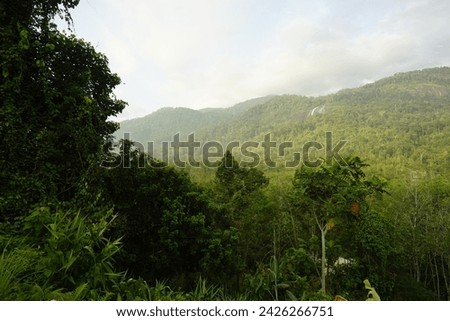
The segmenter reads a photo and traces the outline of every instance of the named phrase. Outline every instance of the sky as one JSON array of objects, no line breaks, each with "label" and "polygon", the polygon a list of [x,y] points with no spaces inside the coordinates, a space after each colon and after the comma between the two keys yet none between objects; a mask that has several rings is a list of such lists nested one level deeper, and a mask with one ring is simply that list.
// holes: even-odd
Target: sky
[{"label": "sky", "polygon": [[119,75],[123,83],[114,91],[117,97],[129,103],[116,121],[144,116],[162,107],[187,107],[195,109],[210,107],[227,107],[255,97],[278,94],[293,94],[309,96],[325,95],[346,88],[359,86],[399,72],[450,65],[450,0],[381,0],[373,1],[339,0],[170,0],[81,0],[79,6],[72,11],[75,34],[91,43],[95,49],[108,57],[111,70]]}]

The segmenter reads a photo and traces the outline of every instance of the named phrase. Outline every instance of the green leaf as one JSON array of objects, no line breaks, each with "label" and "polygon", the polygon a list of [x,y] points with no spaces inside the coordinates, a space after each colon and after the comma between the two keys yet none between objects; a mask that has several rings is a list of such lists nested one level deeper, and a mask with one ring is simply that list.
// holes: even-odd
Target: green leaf
[{"label": "green leaf", "polygon": [[290,285],[286,283],[279,283],[281,284],[277,284],[277,288],[280,289],[286,289],[290,287]]},{"label": "green leaf", "polygon": [[299,301],[298,299],[291,291],[287,290],[286,289],[286,293],[288,297],[291,301]]}]

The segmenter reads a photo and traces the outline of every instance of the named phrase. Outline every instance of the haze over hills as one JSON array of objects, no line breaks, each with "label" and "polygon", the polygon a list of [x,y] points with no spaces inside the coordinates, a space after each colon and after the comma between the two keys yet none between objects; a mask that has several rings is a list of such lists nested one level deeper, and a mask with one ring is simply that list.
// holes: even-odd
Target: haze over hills
[{"label": "haze over hills", "polygon": [[209,127],[213,127],[230,122],[236,117],[259,105],[262,105],[276,96],[266,96],[253,99],[239,103],[229,108],[208,108],[197,110],[184,107],[164,107],[146,116],[124,121],[120,123],[120,129],[114,134],[118,138],[123,138],[125,133],[130,134],[131,140],[138,142],[144,142],[151,141],[158,143],[165,141],[170,141],[176,133],[180,133],[181,137],[189,134]]},{"label": "haze over hills", "polygon": [[397,74],[358,88],[342,90],[334,94],[318,97],[308,97],[293,95],[271,96],[262,97],[243,102],[229,108],[212,108],[197,110],[186,108],[163,108],[147,116],[122,122],[116,137],[122,138],[125,133],[130,133],[131,140],[143,143],[151,141],[158,147],[162,141],[171,141],[176,133],[180,133],[181,140],[185,140],[188,134],[195,133],[195,138],[200,141],[215,140],[225,143],[235,140],[239,141],[250,140],[260,142],[267,133],[279,143],[283,141],[292,141],[299,146],[305,142],[313,140],[324,142],[324,132],[331,131],[335,140],[346,140],[345,153],[358,155],[367,160],[386,176],[405,175],[408,171],[435,172],[450,172],[450,67],[440,67]]}]

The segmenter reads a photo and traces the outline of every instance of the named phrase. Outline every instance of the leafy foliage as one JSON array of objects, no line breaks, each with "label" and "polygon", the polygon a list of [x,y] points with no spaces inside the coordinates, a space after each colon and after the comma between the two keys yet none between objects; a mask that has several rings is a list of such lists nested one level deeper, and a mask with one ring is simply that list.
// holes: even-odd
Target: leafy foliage
[{"label": "leafy foliage", "polygon": [[202,190],[193,184],[186,175],[177,171],[171,167],[167,167],[152,159],[145,161],[146,155],[133,150],[129,142],[123,141],[117,162],[122,165],[105,170],[103,179],[107,197],[114,205],[119,220],[115,228],[115,235],[123,235],[124,249],[118,265],[135,277],[142,277],[148,280],[175,277],[192,281],[192,277],[202,270],[207,273],[210,268],[230,263],[225,262],[233,257],[226,242],[232,242],[233,231],[217,231],[212,208]]},{"label": "leafy foliage", "polygon": [[18,227],[27,234],[20,236],[16,244],[5,244],[0,263],[3,267],[0,280],[5,289],[2,294],[6,300],[15,299],[29,300],[58,299],[105,299],[111,296],[109,292],[117,281],[121,279],[123,275],[114,271],[114,255],[120,250],[119,241],[112,241],[105,237],[104,233],[108,230],[111,224],[110,213],[103,215],[97,220],[93,222],[81,216],[79,212],[58,210],[54,212],[48,207],[43,206],[36,208]]},{"label": "leafy foliage", "polygon": [[[207,109],[195,111],[186,108],[164,109],[141,119],[124,122],[120,133],[131,131],[137,134],[138,143],[122,140],[117,153],[110,137],[119,127],[108,119],[121,111],[126,104],[112,94],[121,79],[109,70],[107,58],[83,40],[57,30],[52,18],[58,15],[71,26],[70,10],[78,4],[77,0],[28,0],[16,2],[0,1],[0,80],[0,300],[329,300],[334,297],[365,301],[368,289],[374,298],[402,300],[449,299],[450,291],[449,231],[450,187],[446,179],[450,172],[448,153],[449,122],[450,68],[446,67],[399,74],[362,87],[316,98],[288,95],[256,98],[227,109]],[[294,172],[289,170],[242,167],[229,151],[215,168],[178,170],[140,151],[138,145],[150,140],[157,144],[178,132],[185,135],[195,132],[197,138],[226,142],[235,139],[260,141],[269,131],[272,139],[300,144],[318,140],[330,130],[337,139],[347,139],[346,154],[363,156],[371,167],[356,156],[345,157],[346,165],[327,162],[317,169],[303,167]],[[284,156],[293,157],[291,149]],[[194,184],[192,176],[203,185]],[[277,159],[278,166],[286,161]]]},{"label": "leafy foliage", "polygon": [[4,4],[5,16],[9,11],[12,15],[2,20],[0,53],[2,73],[0,85],[1,104],[0,113],[0,145],[1,185],[0,220],[9,219],[12,213],[23,213],[29,205],[44,199],[68,200],[74,195],[78,187],[79,179],[94,162],[103,140],[117,129],[116,124],[106,119],[116,114],[124,108],[125,103],[115,98],[112,91],[120,82],[120,78],[109,70],[107,57],[96,52],[91,45],[70,35],[61,34],[49,20],[57,13],[68,13],[68,9],[74,7],[79,1],[23,1],[20,5],[27,9],[22,12],[16,8],[16,2],[7,1]]}]

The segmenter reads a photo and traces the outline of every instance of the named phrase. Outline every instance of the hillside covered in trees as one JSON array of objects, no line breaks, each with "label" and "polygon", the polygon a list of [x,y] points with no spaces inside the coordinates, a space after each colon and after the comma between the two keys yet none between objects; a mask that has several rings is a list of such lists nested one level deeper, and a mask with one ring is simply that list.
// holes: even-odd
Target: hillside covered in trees
[{"label": "hillside covered in trees", "polygon": [[[333,300],[336,296],[350,300],[365,300],[372,285],[382,300],[450,300],[450,226],[449,89],[450,68],[444,67],[399,74],[356,89],[348,89],[324,97],[270,96],[255,99],[222,109],[164,108],[146,117],[117,124],[108,120],[122,111],[126,104],[112,94],[121,79],[109,69],[107,58],[85,41],[59,31],[53,21],[56,14],[71,22],[69,11],[79,3],[71,0],[52,1],[29,0],[20,2],[4,1],[0,3],[2,77],[0,84],[0,300]],[[199,142],[217,141],[225,146],[222,155],[215,154],[215,162],[180,168],[170,157],[167,163],[138,149],[149,140],[156,146],[172,140],[176,133],[184,142],[192,132]],[[245,155],[226,147],[229,142],[263,142],[269,133],[273,144],[292,143],[291,149],[266,149],[260,143]],[[315,147],[310,156],[316,165],[301,163],[289,168],[285,166],[304,145]],[[329,136],[333,139],[332,147],[345,140],[339,159],[326,157]],[[261,160],[250,166],[246,161],[250,155]],[[198,149],[195,154],[179,157],[201,157]],[[119,140],[127,132],[131,140]],[[266,161],[273,156],[273,164]]]},{"label": "hillside covered in trees", "polygon": [[213,140],[221,142],[224,146],[232,140],[262,142],[264,137],[268,132],[278,142],[291,141],[301,148],[304,143],[311,141],[324,142],[324,132],[332,132],[335,140],[343,140],[347,142],[343,152],[362,156],[371,163],[372,167],[376,167],[377,173],[387,178],[404,177],[411,173],[421,175],[431,172],[444,174],[449,172],[449,147],[450,115],[449,101],[450,93],[450,67],[442,67],[398,74],[358,88],[343,90],[335,94],[319,97],[308,97],[289,95],[257,98],[225,109],[209,109],[195,110],[184,108],[163,108],[145,117],[125,121],[121,123],[120,128],[114,135],[119,139],[126,136],[147,148],[147,142],[153,142],[156,151],[163,141],[172,141],[175,134],[179,133],[182,139],[187,140],[188,134],[194,133],[196,139],[202,143]]}]

